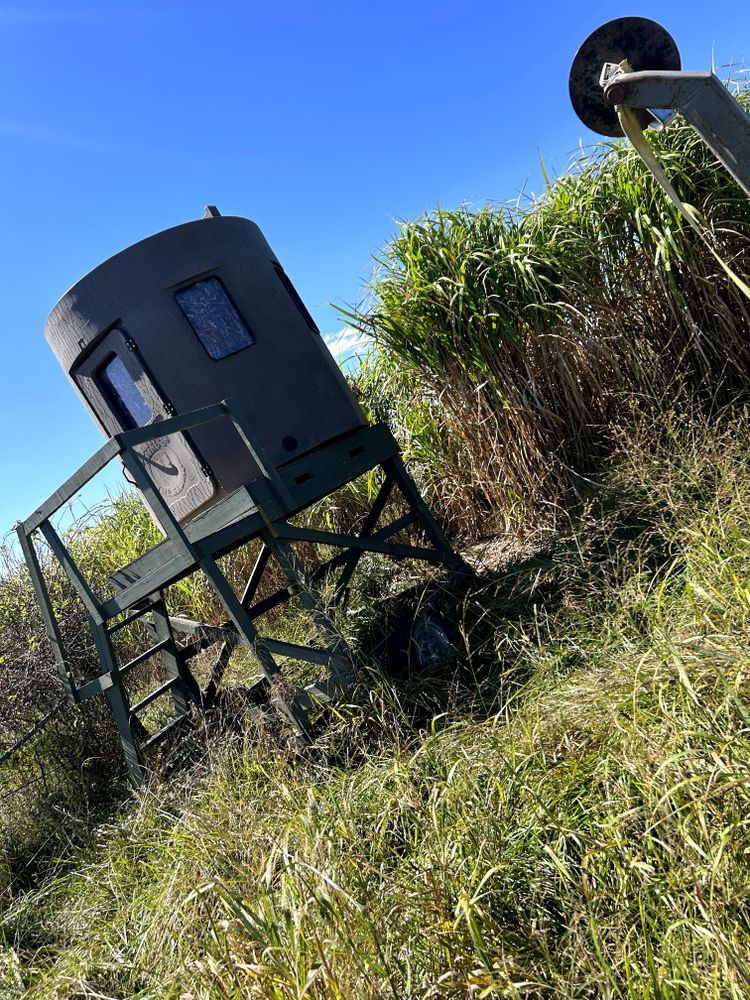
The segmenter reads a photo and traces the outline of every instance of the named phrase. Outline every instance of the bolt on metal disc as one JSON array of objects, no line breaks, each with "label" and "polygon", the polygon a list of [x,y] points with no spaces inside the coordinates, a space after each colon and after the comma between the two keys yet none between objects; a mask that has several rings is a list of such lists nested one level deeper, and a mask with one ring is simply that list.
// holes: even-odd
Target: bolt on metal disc
[{"label": "bolt on metal disc", "polygon": [[[572,64],[569,81],[569,93],[574,110],[582,122],[590,129],[602,135],[615,137],[623,135],[615,109],[606,102],[600,80],[603,64],[608,63],[619,63],[626,58],[634,71],[657,70],[677,71],[682,67],[679,52],[672,37],[662,26],[650,19],[641,17],[624,17],[607,22],[598,28],[583,42]],[[652,116],[645,110],[636,112],[645,128],[652,120]]]}]

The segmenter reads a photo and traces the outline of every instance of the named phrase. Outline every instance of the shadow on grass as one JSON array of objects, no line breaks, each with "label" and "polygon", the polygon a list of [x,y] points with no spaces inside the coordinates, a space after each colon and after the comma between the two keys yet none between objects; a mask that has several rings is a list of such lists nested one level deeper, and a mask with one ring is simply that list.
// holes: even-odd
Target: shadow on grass
[{"label": "shadow on grass", "polygon": [[[498,715],[529,678],[529,650],[551,644],[553,635],[588,624],[626,573],[641,572],[656,580],[673,561],[664,527],[665,510],[643,503],[636,489],[589,486],[571,514],[559,514],[564,527],[541,534],[526,546],[526,553],[498,568],[479,567],[478,572],[459,581],[436,579],[411,585],[392,597],[371,599],[373,606],[362,622],[358,645],[360,657],[369,666],[372,683],[377,684],[379,675],[387,680],[410,728],[422,730],[438,717],[484,720]],[[453,649],[422,663],[417,635],[424,622],[433,622],[450,639]],[[573,646],[557,651],[559,669],[568,670],[581,665],[582,654]]]},{"label": "shadow on grass", "polygon": [[[354,767],[366,762],[373,751],[394,736],[416,745],[426,730],[459,719],[482,721],[500,714],[529,679],[529,650],[548,644],[563,619],[568,629],[589,620],[624,571],[631,573],[634,565],[655,578],[672,560],[663,528],[665,511],[644,504],[635,490],[591,487],[572,513],[559,515],[558,530],[528,544],[525,554],[496,569],[480,566],[479,571],[460,580],[437,577],[410,583],[396,593],[381,598],[384,575],[376,572],[359,593],[354,645],[363,683],[352,694],[352,715],[334,709],[323,712],[318,724],[320,746],[302,754],[331,767]],[[4,838],[5,879],[16,891],[37,881],[55,858],[65,857],[72,845],[83,843],[97,824],[111,817],[129,796],[119,763],[119,749],[103,700],[94,708],[95,724],[79,717],[74,725],[73,751],[58,742],[50,751],[68,759],[64,779],[41,795],[37,804],[20,811],[11,836]],[[156,779],[170,781],[194,769],[210,778],[212,749],[228,734],[244,736],[257,724],[257,699],[253,688],[227,688],[218,709],[201,718],[186,736],[167,747],[152,762]],[[268,716],[264,722],[266,744],[281,754],[289,753],[287,736],[276,718]],[[573,646],[559,652],[560,669],[579,667],[582,654]]]}]

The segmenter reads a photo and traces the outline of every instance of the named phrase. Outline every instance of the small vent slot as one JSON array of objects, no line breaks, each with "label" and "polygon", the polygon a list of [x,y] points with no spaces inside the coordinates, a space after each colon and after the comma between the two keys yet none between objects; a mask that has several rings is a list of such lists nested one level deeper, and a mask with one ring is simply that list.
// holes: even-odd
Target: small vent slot
[{"label": "small vent slot", "polygon": [[355,457],[363,453],[365,450],[364,446],[357,446],[349,451],[349,457]]},{"label": "small vent slot", "polygon": [[313,473],[309,472],[305,472],[295,477],[295,483],[299,485],[313,478]]}]

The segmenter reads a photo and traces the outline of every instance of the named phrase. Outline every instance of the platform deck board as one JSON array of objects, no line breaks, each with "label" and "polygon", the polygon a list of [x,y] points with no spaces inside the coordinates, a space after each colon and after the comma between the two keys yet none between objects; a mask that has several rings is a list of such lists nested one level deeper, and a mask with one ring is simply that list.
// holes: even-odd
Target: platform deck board
[{"label": "platform deck board", "polygon": [[[292,496],[292,507],[282,505],[269,482],[261,477],[241,487],[185,526],[185,535],[198,554],[217,558],[261,533],[267,521],[290,517],[398,453],[398,446],[386,426],[381,424],[359,429],[279,469],[279,473]],[[109,578],[118,593],[102,605],[104,617],[110,619],[132,607],[145,598],[195,571],[197,564],[183,546],[167,538]]]}]

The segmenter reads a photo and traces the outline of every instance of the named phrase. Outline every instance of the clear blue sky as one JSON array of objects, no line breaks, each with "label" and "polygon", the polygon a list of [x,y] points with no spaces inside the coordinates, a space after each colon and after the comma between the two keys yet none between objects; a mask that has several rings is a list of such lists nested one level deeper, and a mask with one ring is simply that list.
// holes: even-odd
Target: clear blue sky
[{"label": "clear blue sky", "polygon": [[511,199],[540,189],[539,148],[553,171],[562,172],[580,143],[592,140],[568,107],[567,80],[570,61],[583,38],[604,20],[625,14],[647,15],[663,23],[679,42],[685,68],[709,69],[713,50],[718,64],[750,64],[750,6],[746,3],[645,3],[635,8],[616,3],[391,2],[255,2],[17,0],[0,8],[0,173],[2,184],[0,363],[0,539],[16,519],[25,517],[103,442],[43,339],[45,317],[66,288],[105,258],[150,233],[200,216],[206,202],[258,222],[325,334],[335,336],[344,324],[328,303],[349,304],[360,298],[374,255],[400,220],[440,205]]}]

